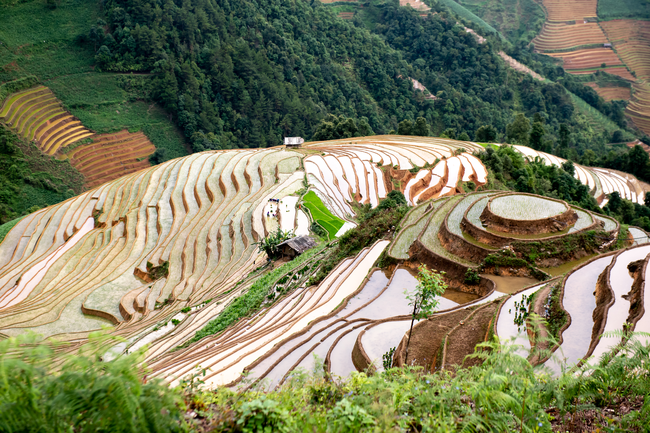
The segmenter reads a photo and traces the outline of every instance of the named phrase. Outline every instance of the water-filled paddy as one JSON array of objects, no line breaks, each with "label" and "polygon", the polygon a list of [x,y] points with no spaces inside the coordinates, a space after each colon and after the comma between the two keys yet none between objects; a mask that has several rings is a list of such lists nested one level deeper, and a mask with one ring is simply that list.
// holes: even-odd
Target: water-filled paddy
[{"label": "water-filled paddy", "polygon": [[546,218],[564,213],[567,209],[566,205],[560,202],[533,196],[525,195],[511,194],[493,199],[490,205],[491,211],[496,215],[512,220],[534,220]]},{"label": "water-filled paddy", "polygon": [[570,275],[566,280],[562,304],[572,320],[570,325],[562,334],[562,346],[545,365],[558,374],[561,370],[560,364],[565,361],[567,366],[573,365],[585,356],[589,347],[594,323],[593,318],[593,311],[596,307],[594,292],[598,277],[611,262],[614,256],[607,256],[594,261]]},{"label": "water-filled paddy", "polygon": [[515,293],[520,290],[526,287],[534,284],[540,282],[537,280],[532,278],[522,277],[510,277],[485,274],[480,275],[493,281],[496,285],[495,291],[502,293],[510,294]]}]

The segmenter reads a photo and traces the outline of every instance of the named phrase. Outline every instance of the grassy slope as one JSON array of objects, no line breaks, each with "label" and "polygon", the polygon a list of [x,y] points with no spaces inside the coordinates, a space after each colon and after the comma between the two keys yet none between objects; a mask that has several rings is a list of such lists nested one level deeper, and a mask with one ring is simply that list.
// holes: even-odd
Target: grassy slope
[{"label": "grassy slope", "polygon": [[74,42],[76,36],[88,32],[101,16],[101,1],[89,0],[61,0],[59,7],[54,10],[48,9],[43,1],[35,0],[10,7],[0,7],[0,81],[5,82],[33,73],[47,86],[51,88],[64,105],[88,127],[98,132],[113,132],[126,128],[132,131],[142,130],[158,148],[165,148],[167,157],[173,158],[188,154],[182,135],[164,110],[154,104],[138,100],[143,96],[134,91],[128,92],[120,87],[121,77],[117,74],[102,74],[94,72],[94,52],[92,47],[80,46]]},{"label": "grassy slope", "polygon": [[522,37],[527,41],[532,40],[539,30],[540,30],[545,18],[542,8],[533,0],[457,0],[458,3],[488,23],[505,36],[512,41],[516,40]]},{"label": "grassy slope", "polygon": [[608,20],[611,19],[627,18],[638,19],[650,19],[650,2],[646,0],[599,0],[597,12],[600,19]]}]

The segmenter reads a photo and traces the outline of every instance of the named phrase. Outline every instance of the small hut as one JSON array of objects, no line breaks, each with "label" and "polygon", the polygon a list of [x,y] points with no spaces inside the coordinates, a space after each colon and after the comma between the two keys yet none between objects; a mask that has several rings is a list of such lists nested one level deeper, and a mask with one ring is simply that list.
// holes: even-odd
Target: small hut
[{"label": "small hut", "polygon": [[281,253],[283,257],[288,257],[292,259],[317,245],[316,241],[310,236],[298,236],[285,241],[278,245],[278,248]]},{"label": "small hut", "polygon": [[284,140],[284,145],[288,148],[299,148],[304,143],[304,139],[301,137],[285,137]]}]

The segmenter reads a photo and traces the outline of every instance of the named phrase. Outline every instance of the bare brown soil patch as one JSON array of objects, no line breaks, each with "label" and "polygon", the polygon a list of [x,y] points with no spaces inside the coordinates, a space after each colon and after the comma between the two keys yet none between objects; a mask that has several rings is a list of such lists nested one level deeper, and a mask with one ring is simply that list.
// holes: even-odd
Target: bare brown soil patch
[{"label": "bare brown soil patch", "polygon": [[494,325],[493,320],[500,302],[493,302],[481,307],[449,333],[447,340],[444,363],[444,367],[448,368],[453,366],[464,367],[476,366],[481,364],[481,358],[465,358],[469,355],[473,353],[477,344],[484,342],[489,333],[490,328]]},{"label": "bare brown soil patch", "polygon": [[[445,335],[472,312],[468,309],[463,309],[441,315],[435,316],[414,326],[409,348],[408,361],[408,365],[414,365],[421,366],[428,370],[436,366],[440,362],[442,345]],[[395,355],[395,361],[398,366],[403,366],[405,358],[405,349],[407,337],[405,337],[397,348]]]},{"label": "bare brown soil patch", "polygon": [[552,432],[597,432],[608,431],[611,426],[611,420],[615,421],[619,420],[622,416],[642,409],[644,398],[643,396],[634,396],[632,397],[615,397],[611,403],[604,405],[604,407],[578,411],[573,414],[569,413],[563,415],[554,407],[546,411],[551,417]]}]

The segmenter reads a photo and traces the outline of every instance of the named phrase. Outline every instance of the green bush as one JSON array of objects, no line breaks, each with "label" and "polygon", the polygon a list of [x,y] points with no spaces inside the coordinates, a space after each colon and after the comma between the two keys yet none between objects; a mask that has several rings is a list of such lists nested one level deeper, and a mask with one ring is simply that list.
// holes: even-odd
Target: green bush
[{"label": "green bush", "polygon": [[338,402],[328,417],[328,423],[332,430],[330,431],[344,433],[356,433],[372,427],[375,423],[375,419],[362,408],[356,405],[346,398],[345,398]]},{"label": "green bush", "polygon": [[464,278],[465,283],[471,285],[475,285],[479,283],[480,281],[480,277],[478,273],[475,269],[471,268],[468,268],[465,274],[465,280]]},{"label": "green bush", "polygon": [[288,412],[279,408],[278,402],[262,397],[252,401],[243,403],[239,411],[239,418],[236,424],[241,427],[243,433],[286,432],[290,432],[286,422],[290,419]]}]

